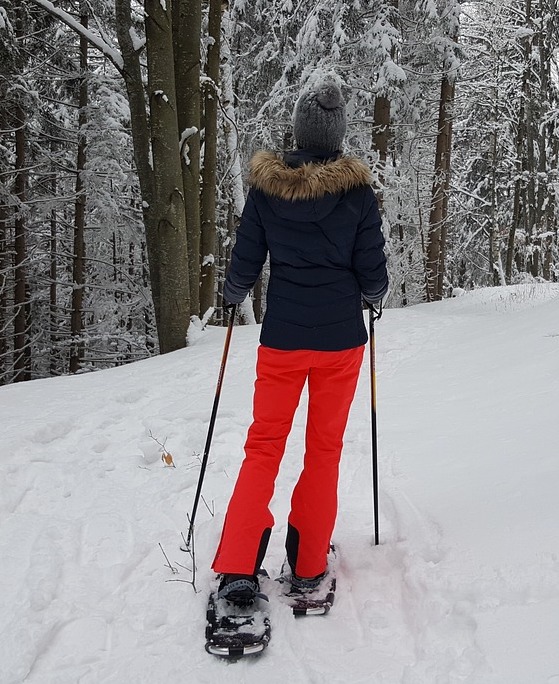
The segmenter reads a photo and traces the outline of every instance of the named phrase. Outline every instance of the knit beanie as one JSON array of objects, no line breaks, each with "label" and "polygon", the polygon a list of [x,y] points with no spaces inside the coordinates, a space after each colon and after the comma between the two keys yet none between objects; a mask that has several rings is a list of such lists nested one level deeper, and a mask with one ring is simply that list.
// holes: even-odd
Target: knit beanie
[{"label": "knit beanie", "polygon": [[316,148],[331,151],[340,150],[346,130],[346,113],[345,102],[339,87],[332,78],[323,77],[314,81],[300,96],[295,106],[294,115],[294,136],[298,149]]}]

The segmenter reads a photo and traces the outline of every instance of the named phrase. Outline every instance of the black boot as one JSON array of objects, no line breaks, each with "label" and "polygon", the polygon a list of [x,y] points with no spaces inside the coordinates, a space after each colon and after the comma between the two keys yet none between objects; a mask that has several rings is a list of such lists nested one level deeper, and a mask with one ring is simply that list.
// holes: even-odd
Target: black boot
[{"label": "black boot", "polygon": [[257,575],[231,574],[222,574],[220,582],[217,597],[223,598],[237,606],[248,606],[252,604],[256,598],[259,598],[268,601],[268,597],[261,593]]},{"label": "black boot", "polygon": [[292,574],[290,579],[291,585],[291,592],[294,593],[307,594],[316,590],[321,584],[327,573],[326,571],[312,578],[303,578],[298,576],[294,573]]}]

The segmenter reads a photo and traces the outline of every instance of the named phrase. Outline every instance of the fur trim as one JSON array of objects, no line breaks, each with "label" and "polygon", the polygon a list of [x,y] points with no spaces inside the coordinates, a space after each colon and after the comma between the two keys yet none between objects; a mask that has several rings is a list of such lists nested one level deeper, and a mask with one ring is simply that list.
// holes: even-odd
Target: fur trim
[{"label": "fur trim", "polygon": [[255,154],[250,163],[250,172],[249,181],[252,186],[272,196],[289,201],[317,199],[327,194],[335,194],[347,191],[355,187],[371,185],[372,179],[370,170],[362,161],[353,157],[342,157],[336,160],[323,163],[308,163],[296,168],[289,167],[280,156],[272,152],[260,151]]}]

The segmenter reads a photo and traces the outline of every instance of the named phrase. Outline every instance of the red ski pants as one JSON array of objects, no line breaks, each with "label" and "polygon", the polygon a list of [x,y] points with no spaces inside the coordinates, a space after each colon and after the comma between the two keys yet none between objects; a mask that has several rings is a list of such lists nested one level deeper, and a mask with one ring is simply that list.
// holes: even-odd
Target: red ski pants
[{"label": "red ski pants", "polygon": [[288,559],[293,571],[301,577],[315,577],[326,569],[328,552],[337,513],[337,494],[339,463],[343,444],[343,437],[363,358],[364,347],[332,352],[306,350],[286,351],[259,346],[253,407],[253,422],[248,432],[244,458],[228,508],[220,542],[212,567],[218,573],[254,574],[261,565],[274,521],[269,506],[274,490],[274,484],[304,384],[307,380],[309,398],[306,431],[304,466],[292,495],[286,544]]}]

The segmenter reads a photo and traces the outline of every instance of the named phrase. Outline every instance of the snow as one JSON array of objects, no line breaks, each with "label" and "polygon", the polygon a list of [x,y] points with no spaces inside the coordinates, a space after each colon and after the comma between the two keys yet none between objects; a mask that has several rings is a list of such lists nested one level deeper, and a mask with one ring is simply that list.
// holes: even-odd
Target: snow
[{"label": "snow", "polygon": [[132,43],[133,49],[137,52],[143,49],[146,43],[146,37],[140,37],[132,26],[131,28],[130,26],[129,33]]},{"label": "snow", "polygon": [[[209,569],[249,425],[258,325],[234,328],[210,459],[196,528],[197,594],[188,582],[190,558],[178,550],[193,500],[226,330],[211,326],[199,327],[186,350],[107,371],[0,387],[3,433],[0,454],[0,579],[2,588],[0,680],[3,684],[152,682],[216,684],[221,682],[411,684],[554,684],[559,681],[559,468],[556,430],[559,401],[559,285],[533,284],[473,291],[442,302],[386,311],[376,327],[378,400],[381,546],[372,546],[368,364],[364,366],[346,435],[340,487],[340,514],[334,538],[340,552],[337,599],[329,617],[296,620],[272,597],[273,639],[262,657],[229,665],[204,653],[205,595],[212,575]],[[304,401],[295,419],[272,505],[277,522],[265,565],[273,576],[281,567],[288,500],[300,466],[304,440]],[[176,467],[165,464],[162,445]],[[178,573],[170,571],[159,544]]]},{"label": "snow", "polygon": [[11,26],[9,21],[7,15],[5,8],[1,7],[0,8],[0,31],[3,31],[8,29],[9,27],[11,31]]},{"label": "snow", "polygon": [[520,40],[526,38],[532,37],[534,34],[534,30],[528,27],[520,27],[515,30],[513,34],[516,38]]},{"label": "snow", "polygon": [[155,90],[153,94],[157,97],[160,97],[164,102],[168,104],[169,103],[169,99],[165,92],[162,90]]},{"label": "snow", "polygon": [[183,157],[185,163],[188,167],[190,165],[190,161],[189,154],[190,148],[187,142],[188,139],[198,133],[198,128],[194,127],[188,127],[182,132],[179,143],[179,149]]}]

